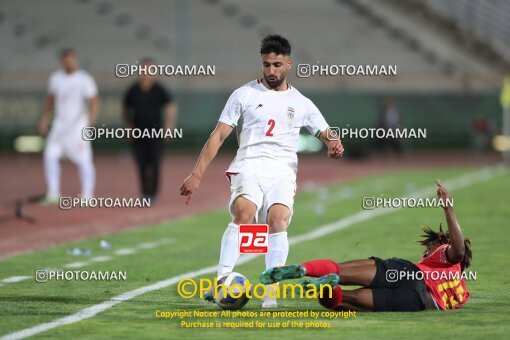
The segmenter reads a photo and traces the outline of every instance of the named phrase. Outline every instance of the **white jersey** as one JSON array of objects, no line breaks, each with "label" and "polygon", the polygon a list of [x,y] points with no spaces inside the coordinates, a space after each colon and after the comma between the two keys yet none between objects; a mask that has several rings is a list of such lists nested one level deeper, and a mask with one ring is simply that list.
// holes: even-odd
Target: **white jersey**
[{"label": "white jersey", "polygon": [[238,172],[243,169],[250,168],[260,174],[270,176],[286,174],[296,177],[297,172],[297,155],[300,129],[305,126],[310,133],[316,136],[329,127],[317,107],[297,90],[291,86],[285,91],[276,91],[267,89],[259,80],[254,80],[239,88],[230,96],[218,121],[237,128],[239,147],[236,157],[229,167],[229,172]]},{"label": "white jersey", "polygon": [[55,116],[52,127],[52,130],[64,131],[70,129],[80,129],[88,125],[87,100],[97,95],[97,87],[92,77],[86,71],[78,70],[70,74],[67,73],[63,70],[57,70],[50,76],[48,88],[48,93],[54,96],[55,110]]}]

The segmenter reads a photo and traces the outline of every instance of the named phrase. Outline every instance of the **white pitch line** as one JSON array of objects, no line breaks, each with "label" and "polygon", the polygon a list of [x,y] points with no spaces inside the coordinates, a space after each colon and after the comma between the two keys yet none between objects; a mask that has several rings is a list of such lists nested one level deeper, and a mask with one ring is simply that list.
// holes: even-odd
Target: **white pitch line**
[{"label": "white pitch line", "polygon": [[74,263],[69,263],[64,265],[63,267],[68,268],[80,268],[85,266],[89,264],[89,262],[72,262]]},{"label": "white pitch line", "polygon": [[90,262],[105,262],[109,261],[113,259],[111,256],[97,256],[90,259]]},{"label": "white pitch line", "polygon": [[136,253],[137,251],[136,249],[130,248],[122,248],[117,250],[113,253],[116,255],[122,256],[126,255],[130,255]]},{"label": "white pitch line", "polygon": [[19,282],[28,279],[32,278],[32,276],[12,276],[5,279],[1,280],[0,279],[0,283],[10,283]]},{"label": "white pitch line", "polygon": [[[63,265],[64,268],[80,268],[90,264],[92,262],[105,262],[109,261],[114,258],[110,256],[97,256],[89,259],[89,261],[84,261],[74,262]],[[159,241],[147,242],[136,245],[135,248],[142,249],[150,249],[158,247],[162,245],[172,243],[176,241],[173,239],[164,239]],[[13,276],[5,279],[0,280],[0,286],[4,283],[13,283],[22,281],[33,277],[31,276]],[[135,249],[127,248],[123,248],[116,251],[120,253],[116,255],[127,255],[136,253],[138,251]]]},{"label": "white pitch line", "polygon": [[155,248],[159,246],[159,242],[145,242],[147,243],[142,243],[137,246],[137,248],[142,249],[150,249]]},{"label": "white pitch line", "polygon": [[151,242],[148,242],[142,243],[136,246],[135,248],[147,250],[145,249],[151,249],[167,244],[175,243],[177,241],[174,239],[163,239],[163,240]]},{"label": "white pitch line", "polygon": [[[114,252],[115,255],[120,256],[130,255],[139,252],[136,248],[141,249],[146,249],[155,248],[165,244],[170,243],[176,240],[170,239],[163,239],[163,240],[151,242],[147,242],[136,245],[134,248],[122,248],[115,251]],[[93,262],[106,262],[111,260],[115,257],[109,256],[97,256],[89,259],[89,261],[78,262],[70,263],[63,266],[69,268],[79,268],[88,265]]]},{"label": "white pitch line", "polygon": [[[111,260],[114,258],[111,256],[97,256],[89,259],[89,261],[82,261],[69,263],[62,266],[65,268],[80,268],[88,265],[94,262],[106,262]],[[165,244],[174,243],[176,239],[164,239],[159,241],[147,242],[136,245],[135,248],[142,249],[150,249],[158,247]],[[5,279],[0,280],[0,286],[3,286],[4,283],[14,283],[22,281],[34,277],[32,276],[13,276]],[[120,252],[120,256],[133,254],[137,252],[137,249],[126,248],[123,248],[116,251]],[[57,269],[51,269],[54,270],[59,270]]]},{"label": "white pitch line", "polygon": [[[92,317],[120,303],[130,300],[146,293],[168,287],[177,283],[182,279],[187,278],[195,278],[204,275],[214,273],[217,269],[217,265],[202,268],[202,269],[166,279],[122,294],[103,302],[84,309],[74,314],[5,335],[0,340],[7,340],[22,339],[31,336],[62,326],[78,322]],[[323,236],[349,227],[359,222],[367,220],[387,213],[399,211],[401,209],[375,209],[360,212],[339,220],[336,222],[319,227],[312,231],[289,239],[289,244],[297,244]],[[460,176],[444,183],[449,190],[453,190],[467,187],[475,183],[483,181],[499,175],[505,174],[507,170],[503,165],[485,168]],[[430,195],[435,191],[435,186],[430,186],[410,196],[426,195]],[[236,264],[239,265],[249,262],[261,255],[247,255],[240,258]]]}]

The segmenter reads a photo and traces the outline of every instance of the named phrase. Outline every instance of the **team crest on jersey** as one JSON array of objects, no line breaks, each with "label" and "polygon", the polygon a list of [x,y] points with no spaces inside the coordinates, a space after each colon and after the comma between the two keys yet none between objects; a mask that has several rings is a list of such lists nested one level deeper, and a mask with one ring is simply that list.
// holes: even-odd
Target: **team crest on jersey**
[{"label": "team crest on jersey", "polygon": [[292,107],[288,107],[288,112],[287,112],[289,119],[293,119],[295,114],[295,112],[293,108]]}]

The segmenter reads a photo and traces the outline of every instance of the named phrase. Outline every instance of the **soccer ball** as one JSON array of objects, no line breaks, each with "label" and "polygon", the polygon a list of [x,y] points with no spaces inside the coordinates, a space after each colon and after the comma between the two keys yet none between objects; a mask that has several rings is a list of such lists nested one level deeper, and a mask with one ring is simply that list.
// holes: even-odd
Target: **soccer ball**
[{"label": "soccer ball", "polygon": [[226,274],[217,279],[217,284],[215,288],[215,303],[223,309],[232,310],[237,310],[243,308],[248,303],[249,299],[247,292],[248,292],[248,281],[244,275],[234,272]]}]

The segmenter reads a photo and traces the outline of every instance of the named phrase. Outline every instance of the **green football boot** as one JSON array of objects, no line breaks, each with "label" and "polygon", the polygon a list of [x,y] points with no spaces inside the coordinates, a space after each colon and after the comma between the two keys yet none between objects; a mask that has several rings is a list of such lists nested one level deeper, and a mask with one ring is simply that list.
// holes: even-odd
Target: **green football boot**
[{"label": "green football boot", "polygon": [[306,275],[306,269],[299,265],[288,265],[290,266],[276,267],[270,268],[265,270],[260,276],[260,282],[267,285],[271,284],[276,283],[283,280],[300,278]]},{"label": "green football boot", "polygon": [[334,287],[339,284],[340,277],[336,274],[328,274],[316,279],[304,279],[299,281],[299,283],[303,288],[303,292],[307,292],[308,290],[315,289],[316,291],[320,291],[321,290],[321,286],[324,287],[324,285],[329,285],[332,287]]}]

